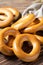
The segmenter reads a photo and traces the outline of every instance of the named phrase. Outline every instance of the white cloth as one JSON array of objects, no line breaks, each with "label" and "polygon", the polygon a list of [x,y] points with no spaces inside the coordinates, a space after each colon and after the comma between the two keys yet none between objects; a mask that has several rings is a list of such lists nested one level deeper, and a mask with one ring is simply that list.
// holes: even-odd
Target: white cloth
[{"label": "white cloth", "polygon": [[43,4],[41,3],[35,3],[26,8],[22,14],[22,16],[23,16],[29,13],[33,13],[36,17],[36,18],[41,17],[43,16]]}]

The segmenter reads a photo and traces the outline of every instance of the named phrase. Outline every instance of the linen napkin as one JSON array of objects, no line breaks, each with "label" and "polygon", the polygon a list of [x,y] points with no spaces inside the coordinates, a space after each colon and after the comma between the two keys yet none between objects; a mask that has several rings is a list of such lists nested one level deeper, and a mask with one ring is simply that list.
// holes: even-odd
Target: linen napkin
[{"label": "linen napkin", "polygon": [[27,15],[28,13],[32,13],[37,17],[35,18],[42,17],[43,15],[43,4],[41,3],[33,3],[33,4],[26,8],[22,14],[22,16]]}]

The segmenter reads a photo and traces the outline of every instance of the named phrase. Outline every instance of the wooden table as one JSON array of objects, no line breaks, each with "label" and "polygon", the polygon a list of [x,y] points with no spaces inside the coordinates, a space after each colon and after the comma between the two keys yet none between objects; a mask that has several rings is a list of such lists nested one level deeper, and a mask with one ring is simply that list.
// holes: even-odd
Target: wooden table
[{"label": "wooden table", "polygon": [[[27,63],[23,62],[15,56],[11,57],[4,56],[4,55],[0,53],[0,65],[43,65],[43,52],[42,52],[37,60],[31,63]],[[26,7],[30,5],[31,4],[33,0],[0,0],[0,7],[9,6],[14,8],[15,7],[22,13]]]}]

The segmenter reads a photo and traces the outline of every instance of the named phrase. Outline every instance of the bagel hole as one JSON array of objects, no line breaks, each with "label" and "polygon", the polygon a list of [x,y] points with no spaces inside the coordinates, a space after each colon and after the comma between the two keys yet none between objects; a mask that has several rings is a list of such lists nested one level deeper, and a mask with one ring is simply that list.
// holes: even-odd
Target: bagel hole
[{"label": "bagel hole", "polygon": [[40,21],[37,17],[32,23],[29,23],[31,24],[26,27],[29,27],[40,23]]},{"label": "bagel hole", "polygon": [[0,13],[0,15],[5,15],[6,16],[4,13]]},{"label": "bagel hole", "polygon": [[40,21],[37,17],[33,22],[36,24],[40,23]]},{"label": "bagel hole", "polygon": [[37,31],[36,34],[37,35],[43,36],[43,31],[41,30],[39,31]]},{"label": "bagel hole", "polygon": [[13,44],[13,40],[16,38],[14,36],[10,35],[9,37],[8,46],[12,48]]},{"label": "bagel hole", "polygon": [[4,40],[5,44],[10,47],[12,48],[12,47],[13,43],[12,45],[14,38],[15,40],[15,37],[11,35],[7,36],[4,38]]},{"label": "bagel hole", "polygon": [[22,50],[27,53],[30,53],[32,51],[33,47],[31,43],[32,42],[26,41],[23,42]]},{"label": "bagel hole", "polygon": [[34,23],[29,26],[31,26],[35,25],[41,22],[39,20],[37,17],[33,22]]},{"label": "bagel hole", "polygon": [[[7,16],[3,13],[0,13],[0,16],[6,17]],[[5,20],[3,18],[1,19],[0,17],[0,21],[1,21]]]},{"label": "bagel hole", "polygon": [[6,14],[2,13],[0,13],[0,15],[1,15],[4,16],[2,15],[6,16]]},{"label": "bagel hole", "polygon": [[32,26],[40,23],[40,21],[37,17],[32,23],[29,23],[31,24],[26,27],[31,27]]}]

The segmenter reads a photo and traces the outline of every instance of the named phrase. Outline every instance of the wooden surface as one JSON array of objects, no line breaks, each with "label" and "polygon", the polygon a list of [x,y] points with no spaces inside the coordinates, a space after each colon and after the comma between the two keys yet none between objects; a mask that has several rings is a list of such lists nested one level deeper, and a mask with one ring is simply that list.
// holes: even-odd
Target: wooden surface
[{"label": "wooden surface", "polygon": [[[43,52],[41,53],[40,54],[39,58],[35,61],[31,63],[27,63],[23,62],[15,56],[11,57],[4,56],[4,55],[0,53],[0,65],[43,65]],[[14,8],[15,7],[22,13],[26,7],[30,5],[31,4],[33,0],[0,0],[0,7],[9,6]]]}]

